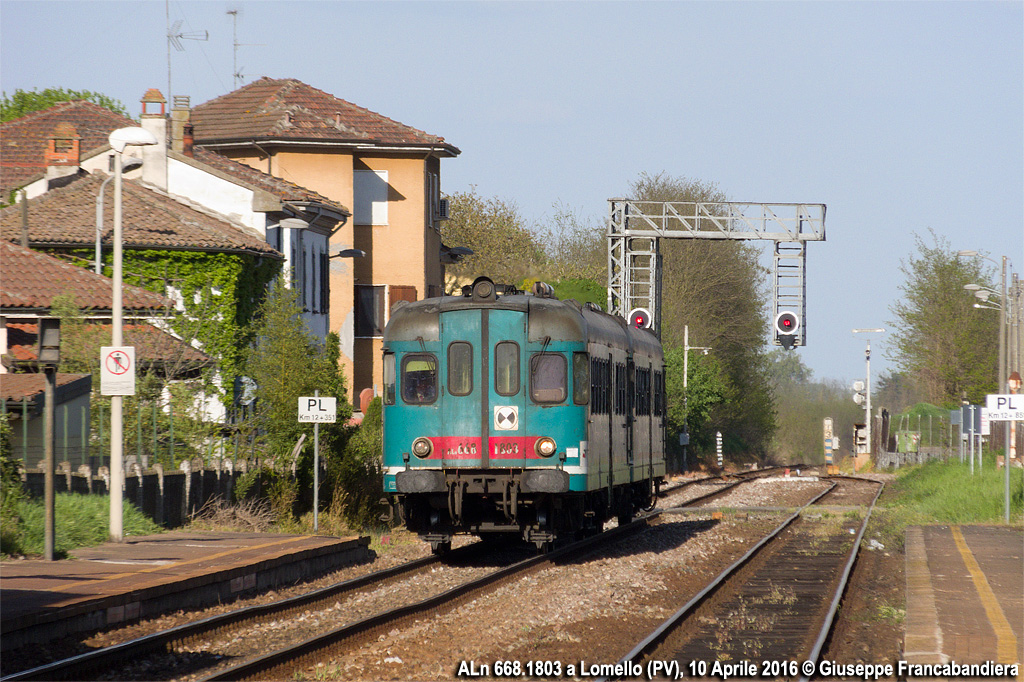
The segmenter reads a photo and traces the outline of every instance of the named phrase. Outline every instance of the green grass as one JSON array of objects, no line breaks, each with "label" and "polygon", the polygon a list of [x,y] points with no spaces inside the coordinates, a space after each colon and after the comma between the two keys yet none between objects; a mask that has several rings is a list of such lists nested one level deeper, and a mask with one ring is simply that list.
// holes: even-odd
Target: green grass
[{"label": "green grass", "polygon": [[[996,468],[994,458],[987,456],[981,470],[971,474],[969,464],[962,464],[958,461],[941,462],[936,461],[902,470],[892,487],[896,496],[888,505],[920,519],[919,523],[998,523],[1004,520],[1004,470]],[[1024,480],[1021,469],[1011,468],[1010,473],[1011,521],[1020,523],[1024,496]]]},{"label": "green grass", "polygon": [[[54,547],[56,556],[65,556],[75,548],[101,544],[107,540],[109,535],[110,501],[108,496],[95,495],[57,494],[55,500],[55,530]],[[17,508],[20,519],[17,546],[9,551],[28,555],[44,553],[44,520],[45,512],[43,502],[39,500],[20,500]],[[129,502],[124,501],[123,530],[125,536],[135,536],[162,532],[162,528],[156,524]]]}]

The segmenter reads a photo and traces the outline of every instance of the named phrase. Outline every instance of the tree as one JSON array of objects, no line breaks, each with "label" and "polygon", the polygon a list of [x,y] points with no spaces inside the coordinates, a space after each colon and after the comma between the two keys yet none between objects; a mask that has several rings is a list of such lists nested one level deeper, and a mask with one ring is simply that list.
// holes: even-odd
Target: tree
[{"label": "tree", "polygon": [[[320,431],[321,438],[327,446],[344,438],[338,433],[351,416],[351,407],[346,401],[345,381],[338,364],[339,344],[336,335],[321,346],[312,338],[302,320],[296,290],[285,287],[283,278],[279,277],[261,306],[254,327],[254,341],[248,350],[245,360],[245,372],[255,383],[256,409],[248,427],[254,430],[258,449],[264,453],[264,462],[280,471],[289,470],[294,464],[289,457],[300,436],[309,430],[308,424],[300,424],[297,419],[297,405],[299,396],[312,396],[317,389],[322,396],[332,396],[338,399],[338,422],[333,425],[323,425]],[[303,452],[311,452],[311,442],[303,447]]]},{"label": "tree", "polygon": [[[759,457],[766,455],[775,427],[774,403],[767,373],[768,363],[764,353],[767,326],[767,271],[759,264],[759,252],[746,242],[700,240],[666,239],[660,244],[663,256],[662,339],[666,347],[680,347],[684,340],[684,325],[689,325],[690,345],[711,347],[721,366],[722,401],[709,413],[709,422],[723,432],[726,451],[747,453]],[[628,196],[636,200],[714,202],[728,199],[714,184],[661,174],[653,175],[644,174],[632,184]]]},{"label": "tree", "polygon": [[446,273],[451,280],[449,287],[456,285],[455,280],[472,280],[481,275],[486,275],[496,282],[521,286],[524,281],[540,274],[545,258],[543,249],[537,238],[532,234],[515,204],[496,197],[486,198],[479,195],[474,187],[468,192],[457,192],[449,196],[449,219],[443,223],[441,234],[444,243],[452,247],[469,247],[474,253],[461,259],[458,263],[446,266]]},{"label": "tree", "polygon": [[30,92],[18,89],[9,98],[5,91],[0,98],[0,122],[7,122],[26,115],[30,113],[48,108],[59,102],[77,100],[86,100],[115,112],[124,116],[130,118],[128,111],[120,101],[99,93],[95,93],[87,90],[73,90],[61,88],[47,88],[41,91],[34,89]]},{"label": "tree", "polygon": [[916,253],[900,263],[905,279],[900,288],[902,295],[890,308],[896,319],[887,323],[894,328],[889,356],[899,371],[912,378],[923,392],[924,401],[947,407],[959,405],[964,394],[971,402],[982,402],[986,393],[996,392],[998,356],[998,312],[974,309],[975,298],[963,286],[972,283],[992,288],[992,270],[976,258],[958,258],[947,240],[931,231],[931,245],[915,233]]},{"label": "tree", "polygon": [[599,283],[605,287],[607,282],[607,240],[605,227],[591,223],[563,205],[556,205],[553,224],[541,232],[541,238],[546,255],[544,274],[548,281],[587,280]]}]

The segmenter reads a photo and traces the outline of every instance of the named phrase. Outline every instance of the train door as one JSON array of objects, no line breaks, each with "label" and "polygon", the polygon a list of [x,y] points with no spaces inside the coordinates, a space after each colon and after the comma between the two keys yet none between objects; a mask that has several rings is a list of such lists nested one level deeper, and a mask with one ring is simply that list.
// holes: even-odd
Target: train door
[{"label": "train door", "polygon": [[486,321],[483,344],[486,366],[489,378],[485,383],[480,417],[488,461],[497,460],[501,466],[523,466],[534,444],[527,436],[529,432],[524,424],[530,420],[525,408],[525,377],[528,360],[527,353],[521,342],[526,339],[526,316],[522,311],[493,309],[482,311]]},{"label": "train door", "polygon": [[486,431],[481,429],[479,408],[482,397],[486,395],[486,370],[481,361],[481,353],[484,348],[480,309],[447,311],[440,315],[441,352],[443,356],[442,380],[446,394],[439,432],[443,435],[436,439],[444,468],[486,466]]}]

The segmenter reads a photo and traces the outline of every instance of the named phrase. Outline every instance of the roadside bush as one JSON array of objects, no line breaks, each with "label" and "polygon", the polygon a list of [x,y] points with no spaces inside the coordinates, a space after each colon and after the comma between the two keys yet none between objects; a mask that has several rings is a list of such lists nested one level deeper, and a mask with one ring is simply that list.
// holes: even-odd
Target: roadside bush
[{"label": "roadside bush", "polygon": [[12,430],[6,414],[0,414],[0,554],[19,554],[21,550],[18,530],[20,521],[18,513],[18,504],[24,497],[19,468],[19,462],[14,459],[11,443]]},{"label": "roadside bush", "polygon": [[333,484],[332,508],[335,513],[340,512],[345,520],[352,528],[360,530],[380,526],[379,516],[383,510],[379,502],[383,494],[382,441],[382,401],[378,396],[369,404],[362,423],[348,441],[341,457],[332,457],[328,462],[328,475]]},{"label": "roadside bush", "polygon": [[279,472],[267,465],[246,473],[239,478],[235,487],[236,499],[240,502],[265,499],[269,502],[270,510],[277,523],[287,523],[293,521],[298,494],[298,482],[288,473]]}]

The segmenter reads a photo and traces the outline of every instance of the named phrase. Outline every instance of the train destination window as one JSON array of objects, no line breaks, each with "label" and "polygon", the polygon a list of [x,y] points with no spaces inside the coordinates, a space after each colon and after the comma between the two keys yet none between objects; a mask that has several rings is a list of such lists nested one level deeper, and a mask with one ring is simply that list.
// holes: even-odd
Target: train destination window
[{"label": "train destination window", "polygon": [[587,353],[581,352],[575,352],[573,355],[573,399],[575,404],[582,405],[589,403],[590,395],[589,358]]},{"label": "train destination window", "polygon": [[448,365],[447,369],[449,393],[456,396],[465,396],[472,392],[472,345],[465,342],[454,342],[448,345]]},{"label": "train destination window", "polygon": [[384,356],[383,379],[384,389],[384,404],[389,405],[394,405],[396,397],[396,365],[394,353],[386,353]]},{"label": "train destination window", "polygon": [[495,388],[496,393],[503,396],[513,396],[519,392],[520,381],[519,348],[515,342],[503,341],[495,345],[495,366],[494,370]]},{"label": "train destination window", "polygon": [[401,370],[401,391],[403,400],[407,403],[414,404],[426,404],[433,403],[437,396],[437,360],[433,354],[421,353],[405,355],[402,359]]},{"label": "train destination window", "polygon": [[531,396],[536,403],[559,403],[565,400],[567,392],[567,366],[566,359],[563,355],[556,353],[537,353],[531,359],[531,371],[530,384]]}]

